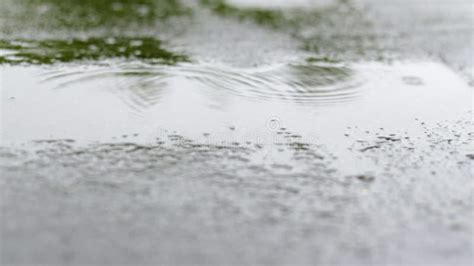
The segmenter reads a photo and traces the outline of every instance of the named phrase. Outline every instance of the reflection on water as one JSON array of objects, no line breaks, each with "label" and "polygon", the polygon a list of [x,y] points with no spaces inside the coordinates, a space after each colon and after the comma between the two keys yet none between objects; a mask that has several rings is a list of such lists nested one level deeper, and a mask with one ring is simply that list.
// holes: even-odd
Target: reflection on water
[{"label": "reflection on water", "polygon": [[166,91],[166,89],[169,85],[165,79],[161,77],[157,78],[156,76],[150,77],[143,77],[139,75],[138,76],[128,77],[124,79],[117,83],[118,95],[125,104],[135,113],[139,115],[142,111],[150,108],[157,104],[164,95]]},{"label": "reflection on water", "polygon": [[290,102],[308,105],[325,105],[349,101],[359,96],[361,91],[362,80],[356,76],[353,70],[345,66],[334,64],[293,64],[276,66],[270,68],[244,69],[237,69],[223,66],[209,65],[181,64],[174,66],[128,63],[117,66],[100,66],[78,70],[69,70],[50,72],[44,76],[43,82],[54,82],[55,88],[67,88],[74,84],[85,84],[89,82],[96,84],[102,80],[111,80],[116,91],[124,101],[135,110],[146,109],[156,103],[163,90],[172,90],[168,85],[168,80],[187,80],[202,85],[205,94],[216,95],[228,94],[245,98],[249,100]]},{"label": "reflection on water", "polygon": [[0,64],[4,63],[13,64],[49,64],[61,62],[69,62],[81,60],[95,60],[111,58],[128,58],[143,59],[150,63],[173,64],[180,61],[188,61],[186,56],[173,53],[164,49],[160,40],[149,38],[136,38],[110,37],[108,38],[90,38],[83,40],[79,39],[61,40],[44,40],[40,41],[24,40],[18,40],[12,41],[0,40]]},{"label": "reflection on water", "polygon": [[139,114],[158,103],[168,87],[167,79],[171,76],[164,71],[158,71],[159,67],[152,71],[143,69],[140,67],[130,65],[130,67],[120,66],[115,67],[111,66],[80,66],[50,71],[43,74],[42,84],[43,82],[56,89],[70,88],[76,85],[80,85],[110,89],[129,109],[131,113]]}]

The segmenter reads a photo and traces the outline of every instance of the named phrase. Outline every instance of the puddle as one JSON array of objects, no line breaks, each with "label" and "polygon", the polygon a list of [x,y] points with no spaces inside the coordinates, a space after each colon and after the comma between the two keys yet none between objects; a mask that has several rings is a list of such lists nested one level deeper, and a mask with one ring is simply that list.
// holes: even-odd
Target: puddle
[{"label": "puddle", "polygon": [[472,19],[464,7],[472,4],[464,0],[448,5],[434,0],[428,9],[419,3],[402,4],[397,1],[339,1],[159,0],[35,0],[2,0],[0,6],[0,110],[1,232],[1,257],[5,262],[60,264],[107,264],[119,262],[130,264],[268,264],[273,265],[312,264],[462,264],[472,259],[472,212],[471,163],[474,156],[472,124],[472,62],[469,41],[473,28],[466,23]]},{"label": "puddle", "polygon": [[[55,88],[66,88],[76,83],[111,78],[120,79],[123,86],[136,87],[147,87],[150,92],[164,86],[167,81],[173,80],[189,80],[207,87],[213,94],[229,94],[242,97],[248,100],[257,100],[267,102],[273,100],[313,105],[328,104],[347,101],[359,94],[358,89],[363,81],[358,77],[353,77],[353,70],[341,65],[325,65],[309,64],[281,65],[264,68],[250,69],[232,68],[215,64],[187,65],[182,64],[174,67],[160,66],[149,66],[142,64],[124,64],[117,67],[104,67],[90,68],[82,71],[70,70],[48,73],[43,81],[51,81]],[[134,86],[134,76],[137,84]]]},{"label": "puddle", "polygon": [[[424,131],[419,126],[419,121],[427,123],[457,119],[471,110],[471,90],[457,74],[436,62],[405,62],[390,64],[373,63],[333,64],[294,64],[252,69],[239,69],[222,66],[199,64],[181,64],[174,66],[109,62],[102,65],[73,64],[47,67],[3,67],[2,73],[2,144],[7,145],[35,140],[72,139],[83,142],[106,141],[121,141],[154,144],[157,138],[166,139],[166,135],[177,133],[196,142],[218,143],[258,143],[262,145],[274,145],[289,135],[295,135],[302,143],[323,144],[337,157],[351,156],[346,149],[354,137],[349,128],[359,128],[364,131],[374,132],[382,128],[391,133],[404,133],[414,137]],[[279,132],[281,127],[287,129],[291,133]]]}]

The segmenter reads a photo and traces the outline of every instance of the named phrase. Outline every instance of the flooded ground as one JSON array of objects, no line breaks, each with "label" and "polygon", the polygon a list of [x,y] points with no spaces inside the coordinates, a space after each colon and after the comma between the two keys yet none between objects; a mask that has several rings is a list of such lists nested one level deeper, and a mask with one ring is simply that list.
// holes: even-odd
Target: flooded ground
[{"label": "flooded ground", "polygon": [[0,9],[1,146],[0,151],[1,228],[0,257],[3,264],[44,264],[67,265],[102,264],[230,265],[471,265],[473,253],[472,161],[474,157],[472,119],[474,5],[469,1],[374,1],[300,0],[296,1],[214,0],[188,1],[144,0],[89,1],[29,0],[1,0]]}]

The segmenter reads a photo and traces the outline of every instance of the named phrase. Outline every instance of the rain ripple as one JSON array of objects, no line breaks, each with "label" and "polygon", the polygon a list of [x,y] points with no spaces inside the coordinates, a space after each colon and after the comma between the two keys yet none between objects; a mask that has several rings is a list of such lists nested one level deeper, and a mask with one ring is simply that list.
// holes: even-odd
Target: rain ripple
[{"label": "rain ripple", "polygon": [[131,108],[137,112],[141,112],[158,103],[161,98],[167,91],[171,91],[170,81],[178,79],[189,81],[193,84],[198,84],[197,88],[210,95],[221,94],[227,94],[253,101],[274,101],[290,103],[301,105],[322,106],[350,102],[361,96],[364,80],[352,68],[336,63],[318,63],[288,64],[252,69],[241,69],[224,66],[201,64],[181,64],[173,66],[163,65],[153,65],[138,63],[127,63],[125,64],[95,66],[74,67],[66,70],[50,71],[42,76],[42,82],[54,82],[53,87],[58,89],[70,87],[75,84],[84,84],[93,81],[95,85],[102,84],[112,84],[115,93]]}]

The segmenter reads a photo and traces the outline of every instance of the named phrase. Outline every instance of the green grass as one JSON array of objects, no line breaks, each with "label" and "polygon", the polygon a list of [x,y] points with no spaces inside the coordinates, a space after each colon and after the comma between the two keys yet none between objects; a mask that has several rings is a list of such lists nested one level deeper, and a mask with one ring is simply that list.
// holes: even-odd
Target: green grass
[{"label": "green grass", "polygon": [[18,40],[10,41],[0,40],[0,49],[4,51],[4,55],[0,56],[0,64],[21,64],[25,63],[32,64],[51,64],[61,62],[68,62],[84,60],[95,60],[113,58],[141,59],[150,63],[173,64],[190,60],[187,56],[174,53],[164,49],[160,40],[149,38],[134,38],[116,37],[114,38],[90,38],[86,40],[75,39],[67,40],[43,40],[39,41],[27,40]]}]

